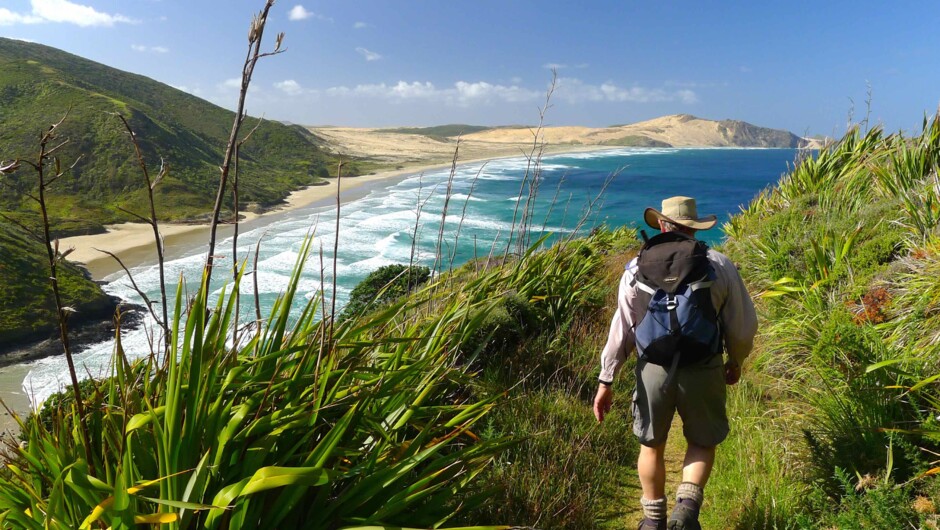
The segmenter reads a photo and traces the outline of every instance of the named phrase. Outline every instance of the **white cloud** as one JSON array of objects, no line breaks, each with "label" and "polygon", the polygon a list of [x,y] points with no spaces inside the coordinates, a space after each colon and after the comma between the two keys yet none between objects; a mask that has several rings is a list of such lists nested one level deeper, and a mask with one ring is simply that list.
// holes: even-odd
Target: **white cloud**
[{"label": "white cloud", "polygon": [[580,63],[571,65],[564,63],[543,63],[543,68],[550,70],[561,70],[570,68],[579,69],[585,69],[590,67],[589,63]]},{"label": "white cloud", "polygon": [[131,47],[134,51],[136,51],[144,53],[148,52],[164,54],[169,52],[169,48],[162,46],[146,46],[142,45],[132,44]]},{"label": "white cloud", "polygon": [[112,26],[116,23],[137,23],[137,21],[119,14],[111,14],[100,12],[91,7],[75,3],[68,0],[31,0],[33,14],[50,22],[71,23],[84,27],[95,26]]},{"label": "white cloud", "polygon": [[7,26],[19,24],[34,24],[44,22],[46,21],[40,17],[30,15],[26,15],[13,12],[5,8],[0,8],[0,26]]},{"label": "white cloud", "polygon": [[698,99],[694,91],[686,89],[673,91],[669,91],[659,88],[648,88],[639,86],[627,87],[620,87],[610,81],[597,85],[588,84],[576,78],[559,78],[557,81],[555,94],[560,98],[572,103],[591,102],[620,102],[643,103],[679,101],[687,104],[696,103]]},{"label": "white cloud", "polygon": [[295,5],[290,11],[288,16],[290,21],[295,21],[304,20],[312,17],[313,13],[308,11],[301,5]]},{"label": "white cloud", "polygon": [[353,28],[356,29],[364,29],[372,26],[371,25],[371,24],[365,22],[359,21],[358,21],[353,24]]},{"label": "white cloud", "polygon": [[32,9],[30,14],[16,13],[5,8],[0,8],[0,25],[31,24],[49,22],[73,24],[84,27],[101,26],[110,27],[118,23],[137,23],[140,22],[120,14],[110,14],[98,11],[91,7],[73,2],[69,0],[30,0]]},{"label": "white cloud", "polygon": [[664,85],[667,87],[671,87],[691,89],[700,88],[698,89],[721,88],[725,88],[729,86],[728,81],[666,81]]},{"label": "white cloud", "polygon": [[381,55],[375,52],[369,50],[363,47],[357,47],[356,51],[364,57],[366,61],[373,61],[381,59],[382,57]]},{"label": "white cloud", "polygon": [[314,18],[320,20],[332,22],[332,18],[307,10],[303,5],[296,5],[289,11],[288,16],[289,20],[294,21],[299,21]]},{"label": "white cloud", "polygon": [[275,88],[280,90],[289,95],[294,96],[298,95],[304,92],[304,91],[300,84],[292,79],[274,83]]},{"label": "white cloud", "polygon": [[479,100],[483,99],[485,100],[496,99],[508,102],[520,102],[534,100],[542,96],[541,92],[530,90],[513,85],[512,86],[496,85],[485,82],[467,83],[459,80],[455,85],[461,100],[466,101],[473,99]]},{"label": "white cloud", "polygon": [[220,83],[219,87],[223,89],[241,89],[241,82],[242,82],[241,78],[229,78]]},{"label": "white cloud", "polygon": [[346,87],[334,87],[325,91],[328,96],[381,98],[394,101],[413,100],[435,101],[458,106],[468,106],[474,103],[513,102],[535,101],[542,97],[542,93],[514,85],[510,86],[493,84],[486,82],[472,82],[458,81],[452,87],[440,88],[429,82],[410,82],[400,81],[396,84],[390,85],[384,83],[359,85],[352,88]]},{"label": "white cloud", "polygon": [[690,90],[681,90],[677,92],[677,95],[682,102],[686,104],[693,104],[699,101],[697,96],[694,91]]}]

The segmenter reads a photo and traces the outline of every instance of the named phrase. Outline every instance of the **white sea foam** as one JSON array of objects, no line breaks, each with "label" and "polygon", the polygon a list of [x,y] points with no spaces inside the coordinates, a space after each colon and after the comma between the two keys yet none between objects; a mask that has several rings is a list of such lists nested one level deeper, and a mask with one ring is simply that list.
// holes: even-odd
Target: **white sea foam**
[{"label": "white sea foam", "polygon": [[655,148],[626,147],[614,149],[552,155],[543,159],[543,161],[552,162],[562,159],[587,160],[602,158],[621,157],[625,157],[643,155],[661,155],[670,154],[678,152],[681,148]]}]

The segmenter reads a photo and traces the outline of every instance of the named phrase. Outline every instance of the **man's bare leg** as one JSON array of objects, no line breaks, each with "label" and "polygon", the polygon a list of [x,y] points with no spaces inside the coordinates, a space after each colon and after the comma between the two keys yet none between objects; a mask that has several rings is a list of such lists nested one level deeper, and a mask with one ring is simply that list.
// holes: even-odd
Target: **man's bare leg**
[{"label": "man's bare leg", "polygon": [[698,522],[698,516],[702,505],[704,494],[703,489],[709,478],[715,460],[715,447],[704,447],[689,443],[683,465],[682,482],[678,487],[676,493],[676,504],[672,514],[667,524],[668,530],[700,530],[701,526]]},{"label": "man's bare leg", "polygon": [[665,497],[665,492],[666,472],[664,459],[665,451],[665,442],[664,444],[654,447],[645,446],[641,444],[637,466],[640,481],[644,497],[651,500]]},{"label": "man's bare leg", "polygon": [[648,447],[641,444],[637,465],[638,473],[643,493],[641,504],[643,508],[644,520],[640,525],[641,529],[664,527],[667,513],[667,501],[665,497],[665,486],[666,472],[664,459],[665,451],[665,443],[655,447]]},{"label": "man's bare leg", "polygon": [[687,449],[683,466],[682,481],[692,483],[704,488],[709,478],[714,463],[716,451],[716,447],[703,447],[689,443]]}]

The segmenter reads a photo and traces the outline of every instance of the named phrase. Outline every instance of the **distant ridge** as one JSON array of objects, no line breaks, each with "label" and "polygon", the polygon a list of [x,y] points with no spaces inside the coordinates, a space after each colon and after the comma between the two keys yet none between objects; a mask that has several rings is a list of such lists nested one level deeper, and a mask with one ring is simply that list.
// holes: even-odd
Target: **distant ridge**
[{"label": "distant ridge", "polygon": [[[756,147],[795,148],[807,145],[807,141],[788,131],[761,127],[738,120],[707,120],[687,114],[676,114],[632,124],[600,128],[576,127],[547,127],[543,129],[545,141],[550,144],[632,146],[649,147]],[[531,128],[498,128],[466,135],[464,139],[501,143],[519,143],[531,140]]]}]

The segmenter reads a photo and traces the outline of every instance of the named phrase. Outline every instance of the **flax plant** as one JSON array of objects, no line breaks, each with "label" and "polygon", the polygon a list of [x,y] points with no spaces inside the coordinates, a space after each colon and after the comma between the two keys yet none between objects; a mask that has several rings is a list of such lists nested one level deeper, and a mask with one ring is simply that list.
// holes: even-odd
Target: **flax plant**
[{"label": "flax plant", "polygon": [[282,53],[283,33],[277,34],[274,51],[266,52],[260,50],[269,12],[276,0],[267,0],[261,12],[254,16],[249,27],[247,51],[242,70],[240,87],[235,117],[220,167],[219,184],[211,218],[207,257],[204,268],[208,279],[211,280],[213,263],[215,258],[216,235],[227,187],[231,163],[239,143],[239,133],[245,117],[245,102],[256,64],[260,59]]},{"label": "flax plant", "polygon": [[161,163],[161,167],[156,177],[152,179],[138,141],[137,136],[124,116],[117,114],[128,134],[135,151],[135,155],[145,183],[150,211],[150,217],[145,217],[122,208],[120,209],[151,227],[153,234],[157,259],[157,268],[159,276],[160,300],[162,319],[157,315],[152,303],[144,292],[138,288],[131,273],[120,259],[112,253],[103,251],[116,260],[128,276],[135,290],[145,302],[154,320],[162,330],[162,337],[164,344],[164,356],[167,349],[166,339],[169,335],[168,301],[165,274],[165,253],[163,237],[159,230],[159,223],[154,198],[154,190],[168,173],[169,169],[165,164]]},{"label": "flax plant", "polygon": [[[104,397],[92,413],[97,435],[89,441],[69,434],[66,422],[48,428],[35,416],[22,426],[28,440],[0,480],[0,519],[5,528],[91,528],[101,524],[117,529],[143,523],[162,523],[171,528],[329,528],[410,523],[426,527],[440,527],[459,509],[468,509],[484,499],[466,499],[461,505],[450,502],[455,493],[475,477],[510,440],[479,441],[472,428],[493,406],[495,398],[473,399],[460,390],[470,383],[469,376],[454,364],[456,351],[474,348],[471,343],[489,301],[454,300],[420,323],[398,320],[421,302],[399,303],[361,320],[336,323],[333,344],[320,340],[329,331],[327,322],[315,319],[322,297],[310,301],[295,320],[289,316],[302,266],[311,248],[306,242],[286,292],[277,300],[264,331],[233,351],[229,346],[237,287],[222,292],[211,311],[201,304],[206,295],[199,291],[187,309],[181,289],[177,293],[170,341],[171,355],[165,370],[151,360],[129,365],[118,340],[112,378],[100,384],[99,391]],[[92,472],[84,452],[90,451],[98,473]]]}]

